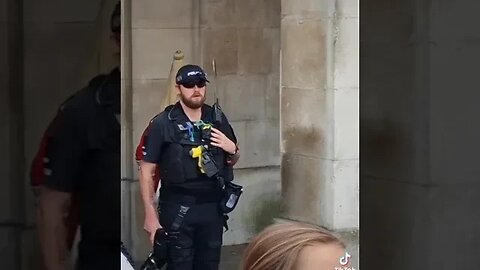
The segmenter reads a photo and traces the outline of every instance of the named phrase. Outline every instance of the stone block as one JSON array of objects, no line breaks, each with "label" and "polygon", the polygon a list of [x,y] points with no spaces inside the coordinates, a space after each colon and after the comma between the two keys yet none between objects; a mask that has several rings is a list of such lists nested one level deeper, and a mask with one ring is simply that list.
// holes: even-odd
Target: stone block
[{"label": "stone block", "polygon": [[[219,100],[223,110],[226,114],[230,121],[253,120],[264,119],[265,115],[265,90],[267,83],[267,77],[260,75],[249,75],[247,76],[223,76],[218,78],[218,84]],[[213,87],[211,85],[209,95],[212,95]]]},{"label": "stone block", "polygon": [[359,18],[353,18],[351,19],[337,19],[337,32],[334,56],[335,54],[334,89],[347,88],[359,88]]},{"label": "stone block", "polygon": [[265,5],[266,1],[248,0],[235,0],[235,25],[238,27],[263,27],[267,25],[265,25],[266,15],[266,9]]},{"label": "stone block", "polygon": [[127,247],[131,246],[130,240],[131,234],[131,224],[132,220],[131,213],[131,182],[126,180],[121,181],[121,218],[120,222],[121,230],[121,239]]},{"label": "stone block", "polygon": [[235,1],[227,0],[228,1],[223,0],[219,1],[203,1],[200,6],[201,18],[200,24],[204,27],[210,28],[230,26],[235,26]]},{"label": "stone block", "polygon": [[247,121],[229,121],[234,131],[241,153],[239,161],[236,163],[235,168],[244,168],[247,166],[241,165],[245,162],[245,158],[243,154],[246,143],[247,143],[246,136],[247,130],[246,132]]},{"label": "stone block", "polygon": [[300,16],[306,18],[322,18],[333,17],[335,10],[335,5],[336,1],[327,1],[305,0],[301,1],[281,0],[281,10],[282,16]]},{"label": "stone block", "polygon": [[327,55],[329,52],[327,44],[327,35],[328,21],[306,21],[302,22],[292,21],[282,21],[282,27],[281,31],[282,41],[282,85],[288,87],[314,89],[323,89],[327,83]]},{"label": "stone block", "polygon": [[200,12],[192,10],[193,1],[179,1],[171,0],[165,1],[145,0],[143,1],[132,1],[132,28],[136,29],[169,28],[188,28],[192,27],[192,16],[193,12]]},{"label": "stone block", "polygon": [[244,191],[236,208],[229,216],[229,224],[230,230],[224,234],[224,238],[223,245],[233,245],[247,243],[251,237],[259,232],[269,225],[273,223],[273,220],[279,216],[282,203],[280,196],[281,183],[280,178],[280,167],[271,167],[269,168],[262,168],[235,170],[235,183],[244,186]]},{"label": "stone block", "polygon": [[335,90],[334,93],[334,134],[334,143],[335,159],[359,159],[359,121],[360,117],[359,112],[359,89],[349,89],[347,90]]},{"label": "stone block", "polygon": [[131,195],[130,193],[131,201],[131,228],[132,242],[131,246],[132,252],[132,256],[137,260],[144,261],[147,257],[151,249],[149,241],[149,237],[143,228],[144,222],[144,214],[143,201],[141,197],[140,190],[139,181],[135,181],[131,183]]},{"label": "stone block", "polygon": [[280,56],[281,58],[280,51],[281,40],[280,35],[280,28],[264,28],[263,31],[264,38],[265,38],[271,41],[271,47],[272,45],[271,51],[272,55],[271,56],[272,63],[271,65],[272,69],[271,70],[273,74],[279,74],[280,72]]},{"label": "stone block", "polygon": [[337,15],[344,18],[346,17],[350,18],[354,17],[358,18],[359,16],[359,1],[357,0],[337,0],[336,3],[336,11]]},{"label": "stone block", "polygon": [[282,158],[281,170],[282,184],[282,200],[286,202],[283,206],[282,217],[289,219],[312,223],[320,225],[330,229],[334,229],[334,208],[335,190],[332,184],[332,178],[333,168],[332,161],[293,154],[284,154]]},{"label": "stone block", "polygon": [[178,50],[182,50],[185,56],[184,63],[190,63],[192,55],[192,29],[150,29],[146,30],[140,29],[134,29],[132,32],[132,79],[164,79],[168,78],[174,53]]},{"label": "stone block", "polygon": [[166,90],[167,80],[134,80],[133,83],[132,113],[133,125],[133,144],[135,148],[139,141],[141,135],[151,119],[160,112],[164,110],[161,106]]},{"label": "stone block", "polygon": [[333,121],[333,95],[332,91],[314,90],[308,90],[289,88],[283,88],[281,94],[281,135],[282,151],[286,153],[302,155],[312,157],[333,159],[334,142]]},{"label": "stone block", "polygon": [[265,94],[265,105],[266,115],[267,119],[276,120],[280,120],[280,78],[278,74],[273,74],[268,76],[268,80],[266,89]]},{"label": "stone block", "polygon": [[266,27],[276,28],[278,29],[280,28],[281,14],[281,1],[279,0],[265,0],[263,1],[264,5],[264,9],[263,9],[265,13],[264,18],[264,22],[263,26]]},{"label": "stone block", "polygon": [[227,27],[223,28],[202,30],[203,56],[203,60],[205,71],[209,74],[213,74],[213,70],[211,66],[212,61],[215,57],[217,72],[218,75],[236,74],[238,70],[238,38],[237,29],[233,27]]},{"label": "stone block", "polygon": [[359,159],[354,160],[342,160],[333,162],[333,173],[331,186],[334,190],[334,201],[331,202],[334,209],[333,218],[333,227],[337,230],[350,230],[359,228]]},{"label": "stone block", "polygon": [[280,165],[280,158],[279,127],[279,122],[276,120],[269,120],[267,121],[246,121],[245,140],[240,146],[241,148],[241,158],[239,162],[236,166],[236,168],[250,168],[259,167],[276,166]]},{"label": "stone block", "polygon": [[259,28],[240,28],[238,31],[238,66],[240,74],[267,74],[272,72],[272,50],[273,49],[272,45],[273,41],[264,35],[263,29]]}]

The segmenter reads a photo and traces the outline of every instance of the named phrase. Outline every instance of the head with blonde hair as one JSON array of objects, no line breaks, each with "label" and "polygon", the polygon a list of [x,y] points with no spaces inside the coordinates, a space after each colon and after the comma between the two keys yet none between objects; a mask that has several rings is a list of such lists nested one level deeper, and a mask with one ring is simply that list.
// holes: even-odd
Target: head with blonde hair
[{"label": "head with blonde hair", "polygon": [[339,258],[344,254],[345,246],[342,242],[328,231],[313,225],[296,222],[288,222],[271,225],[253,238],[244,252],[242,270],[269,270],[322,269],[321,264],[327,269],[335,270],[335,266],[338,266]]}]

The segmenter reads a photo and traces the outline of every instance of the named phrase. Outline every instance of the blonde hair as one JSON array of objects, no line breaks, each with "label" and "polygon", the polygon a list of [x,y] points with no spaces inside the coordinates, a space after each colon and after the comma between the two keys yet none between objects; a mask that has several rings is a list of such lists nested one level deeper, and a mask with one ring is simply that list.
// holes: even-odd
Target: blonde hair
[{"label": "blonde hair", "polygon": [[300,252],[304,247],[319,244],[336,244],[345,249],[345,244],[328,231],[316,226],[304,223],[294,222],[287,222],[272,225],[268,227],[253,238],[243,254],[242,267],[243,270],[289,270],[293,269],[297,258]]}]

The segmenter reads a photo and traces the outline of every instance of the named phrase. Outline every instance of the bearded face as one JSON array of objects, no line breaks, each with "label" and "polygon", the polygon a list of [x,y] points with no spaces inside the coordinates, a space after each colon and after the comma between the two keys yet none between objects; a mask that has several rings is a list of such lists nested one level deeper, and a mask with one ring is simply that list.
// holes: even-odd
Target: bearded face
[{"label": "bearded face", "polygon": [[179,92],[181,101],[188,107],[192,109],[197,109],[201,107],[204,103],[206,99],[206,85],[204,81],[196,81],[198,82],[185,83],[179,84]]}]

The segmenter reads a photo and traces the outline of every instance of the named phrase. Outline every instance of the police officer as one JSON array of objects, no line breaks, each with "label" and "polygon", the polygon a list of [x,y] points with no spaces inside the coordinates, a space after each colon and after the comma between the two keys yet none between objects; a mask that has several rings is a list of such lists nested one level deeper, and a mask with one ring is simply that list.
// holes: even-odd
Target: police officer
[{"label": "police officer", "polygon": [[[66,268],[67,232],[64,221],[64,216],[68,214],[73,195],[78,199],[81,238],[78,249],[77,269],[118,269],[120,265],[119,257],[120,245],[120,228],[119,224],[120,212],[120,127],[119,119],[120,111],[120,72],[118,67],[107,74],[99,75],[92,79],[85,88],[79,91],[63,104],[58,112],[55,122],[55,131],[50,134],[44,159],[44,178],[39,191],[38,218],[38,227],[45,266],[49,270]],[[120,3],[117,3],[111,18],[111,31],[118,46],[120,41]]]},{"label": "police officer", "polygon": [[[204,104],[206,97],[206,84],[209,82],[205,73],[198,65],[185,65],[178,70],[176,78],[176,86],[180,99],[177,103],[168,107],[154,118],[149,129],[149,136],[141,164],[140,183],[145,212],[144,228],[149,234],[152,244],[156,230],[162,227],[169,234],[167,261],[167,270],[207,270],[218,269],[222,242],[223,227],[225,223],[225,216],[219,209],[219,203],[222,199],[224,185],[233,179],[233,166],[239,157],[237,142],[234,132],[225,115],[211,106]],[[161,182],[158,214],[154,202],[153,177],[158,164],[160,172]]]}]

